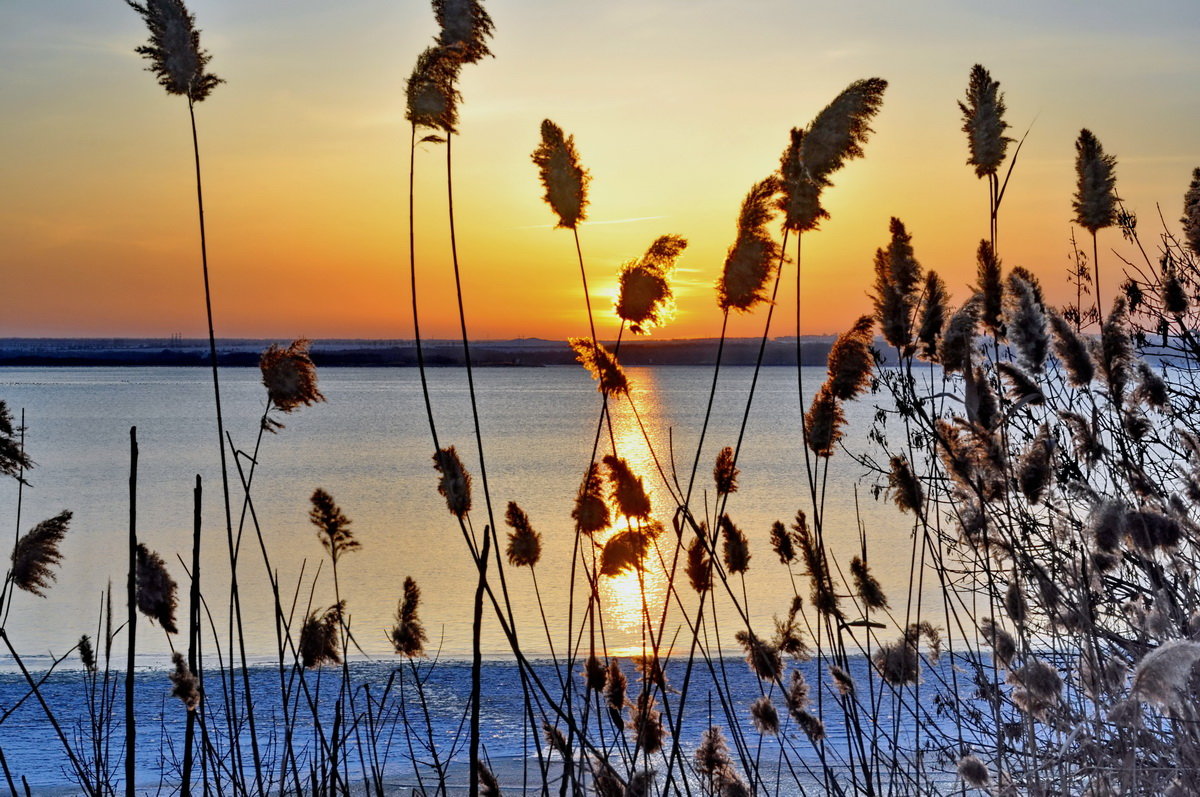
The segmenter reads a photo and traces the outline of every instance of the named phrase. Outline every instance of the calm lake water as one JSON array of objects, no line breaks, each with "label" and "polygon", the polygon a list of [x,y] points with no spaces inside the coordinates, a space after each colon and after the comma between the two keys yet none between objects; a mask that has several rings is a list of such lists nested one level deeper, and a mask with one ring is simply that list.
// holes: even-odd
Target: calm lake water
[{"label": "calm lake water", "polygon": [[[10,368],[0,370],[0,395],[18,417],[24,407],[27,449],[37,464],[24,491],[21,530],[66,508],[75,512],[56,583],[44,599],[18,592],[7,629],[30,661],[68,649],[84,633],[96,633],[101,596],[111,581],[123,616],[128,514],[129,429],[136,425],[139,446],[138,521],[140,539],[161,555],[186,591],[181,555],[190,565],[194,478],[203,477],[203,587],[217,627],[225,627],[229,571],[210,377],[206,369]],[[329,561],[307,516],[314,488],[327,489],[351,519],[360,548],[339,560],[339,577],[358,642],[369,656],[389,656],[389,629],[405,576],[413,576],[424,591],[421,612],[433,648],[452,658],[469,654],[474,574],[458,526],[439,493],[417,370],[329,368],[319,374],[326,402],[283,417],[286,428],[263,439],[252,492],[256,517],[288,602],[298,592],[298,617],[308,605],[327,606],[334,601]],[[564,647],[573,539],[572,502],[591,453],[601,399],[580,367],[479,369],[476,377],[492,503],[498,524],[510,499],[527,511],[544,544],[536,578],[553,637],[547,642],[529,570],[508,570],[510,591],[525,650],[538,655]],[[746,581],[751,619],[769,631],[772,616],[786,612],[793,591],[791,577],[768,547],[770,525],[806,507],[796,370],[770,367],[761,373],[740,458],[740,487],[726,510],[750,538],[752,562]],[[885,588],[899,599],[907,586],[910,520],[872,496],[861,466],[841,452],[832,461],[826,493],[828,544],[844,561],[857,552],[859,519],[866,529],[872,564]],[[642,421],[668,476],[673,462],[683,486],[689,479],[712,372],[704,367],[629,368]],[[486,515],[463,369],[430,370],[432,398],[442,445],[456,444],[475,479],[474,523],[481,531]],[[734,445],[753,374],[749,367],[723,368],[693,494],[696,513],[712,500],[712,465],[721,446]],[[270,594],[253,525],[247,522],[239,569],[247,651],[254,660],[269,660],[276,648]],[[628,403],[612,403],[616,447],[645,478],[657,516],[669,529],[660,542],[668,565],[676,543],[669,524],[674,506]],[[251,451],[266,398],[256,369],[229,369],[221,372],[226,424],[236,446]],[[640,594],[636,575],[605,579],[603,594],[608,649],[630,653],[641,647]],[[881,396],[869,395],[848,406],[848,447],[866,451],[866,434]],[[164,663],[168,649],[163,633],[143,623],[138,647],[147,666]],[[18,486],[10,480],[0,484],[0,519],[14,529]],[[645,586],[652,611],[663,604],[665,585],[661,566],[648,569]],[[489,622],[482,643],[488,655],[503,656],[509,649],[495,622]],[[805,393],[811,395],[825,376],[822,368],[804,369]],[[236,527],[240,502],[238,476],[230,463]],[[681,623],[668,621],[667,640]]]}]

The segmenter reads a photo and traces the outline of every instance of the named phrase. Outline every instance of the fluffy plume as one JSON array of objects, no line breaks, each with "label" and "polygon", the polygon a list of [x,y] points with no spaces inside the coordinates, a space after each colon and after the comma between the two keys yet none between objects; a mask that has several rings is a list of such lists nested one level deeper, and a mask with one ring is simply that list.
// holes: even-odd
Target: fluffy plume
[{"label": "fluffy plume", "polygon": [[735,242],[728,250],[718,288],[718,304],[724,310],[748,311],[758,304],[767,301],[766,286],[775,269],[782,252],[765,227],[773,216],[771,201],[779,189],[779,183],[773,176],[754,185],[743,201],[738,221],[738,234]]},{"label": "fluffy plume", "polygon": [[1122,519],[1122,527],[1133,546],[1144,553],[1152,553],[1157,549],[1176,548],[1183,536],[1183,529],[1177,520],[1161,513],[1152,511],[1131,511],[1126,513]]},{"label": "fluffy plume", "polygon": [[980,633],[991,648],[998,661],[1006,667],[1010,665],[1016,654],[1016,642],[1010,633],[995,624],[992,618],[984,618],[979,623]]},{"label": "fluffy plume", "polygon": [[1030,284],[1019,277],[1010,276],[1007,289],[1008,301],[1006,326],[1009,338],[1015,347],[1018,360],[1022,367],[1032,373],[1039,373],[1045,361],[1049,347],[1049,338],[1046,327],[1046,320],[1042,305]]},{"label": "fluffy plume", "polygon": [[588,338],[573,338],[568,339],[569,344],[575,353],[577,359],[598,383],[598,389],[604,394],[617,396],[628,391],[629,383],[626,375],[615,355],[600,343]]},{"label": "fluffy plume", "polygon": [[620,714],[628,703],[627,696],[628,680],[621,669],[617,658],[612,658],[608,666],[604,694],[610,713],[615,713],[615,722],[619,722]]},{"label": "fluffy plume", "polygon": [[1196,664],[1200,659],[1200,642],[1182,639],[1177,639],[1165,643],[1145,655],[1135,668],[1130,696],[1151,703],[1167,711],[1179,712],[1192,703],[1193,698],[1189,689],[1189,682]]},{"label": "fluffy plume", "polygon": [[772,548],[780,560],[781,564],[789,564],[796,559],[796,554],[791,537],[781,521],[774,521],[770,533],[770,539]]},{"label": "fluffy plume", "polygon": [[1085,342],[1066,319],[1056,311],[1049,314],[1050,324],[1054,333],[1054,351],[1066,371],[1069,382],[1076,387],[1088,386],[1094,378],[1095,367]]},{"label": "fluffy plume", "polygon": [[1180,221],[1183,226],[1184,237],[1193,254],[1200,258],[1200,167],[1193,170],[1192,178],[1184,198],[1184,214]]},{"label": "fluffy plume", "polygon": [[918,297],[917,289],[922,277],[922,268],[915,258],[910,236],[899,219],[892,217],[890,224],[891,239],[887,249],[878,249],[875,255],[874,266],[876,275],[874,300],[876,317],[879,321],[885,340],[899,350],[908,351],[911,345],[913,324]]},{"label": "fluffy plume", "polygon": [[804,512],[797,512],[796,519],[792,527],[794,541],[799,547],[807,569],[811,585],[811,601],[815,609],[822,615],[840,618],[842,615],[837,594],[833,589],[824,547],[819,544],[808,525]]},{"label": "fluffy plume", "polygon": [[655,708],[655,699],[653,693],[646,691],[641,691],[631,713],[631,718],[627,726],[633,733],[635,746],[642,750],[645,754],[650,755],[661,750],[666,731],[662,723],[661,712]]},{"label": "fluffy plume", "polygon": [[1045,396],[1035,380],[1018,366],[1006,361],[995,363],[996,371],[1007,381],[1009,388],[1008,394],[1016,406],[1022,406],[1026,404],[1040,405],[1045,403]]},{"label": "fluffy plume", "polygon": [[573,136],[567,136],[562,129],[547,118],[541,124],[541,142],[532,154],[532,159],[539,170],[539,176],[545,192],[544,199],[559,218],[557,227],[574,229],[586,218],[587,194],[590,175],[581,165]]},{"label": "fluffy plume", "polygon": [[83,664],[86,671],[90,673],[96,673],[97,667],[95,652],[90,637],[86,634],[81,636],[78,646],[81,663]]},{"label": "fluffy plume", "polygon": [[201,698],[199,680],[189,667],[187,661],[180,652],[172,652],[172,659],[174,668],[168,676],[173,686],[171,695],[180,699],[183,703],[187,711],[194,711],[200,706]]},{"label": "fluffy plume", "polygon": [[692,587],[698,594],[702,594],[712,588],[711,559],[707,554],[704,542],[698,537],[694,537],[688,547],[685,570]]},{"label": "fluffy plume", "polygon": [[723,539],[723,557],[727,572],[731,574],[747,573],[751,556],[746,535],[735,525],[727,514],[723,514],[719,520],[719,526]]},{"label": "fluffy plume", "polygon": [[592,789],[597,797],[625,797],[626,791],[626,784],[611,765],[599,758],[593,758],[591,763],[592,777]]},{"label": "fluffy plume", "polygon": [[840,695],[852,695],[855,691],[855,685],[853,679],[848,672],[836,665],[830,665],[829,672],[834,685]]},{"label": "fluffy plume", "polygon": [[543,733],[548,746],[557,752],[563,760],[567,760],[571,758],[571,750],[563,733],[557,728],[544,721],[542,725]]},{"label": "fluffy plume", "polygon": [[575,521],[577,532],[591,535],[608,527],[610,520],[609,508],[603,496],[603,485],[597,464],[592,462],[577,494],[572,516]]},{"label": "fluffy plume", "polygon": [[977,252],[977,278],[978,284],[975,289],[981,297],[980,320],[986,329],[997,335],[1003,336],[1002,314],[1004,294],[1002,279],[1002,267],[990,241],[981,240]]},{"label": "fluffy plume", "polygon": [[904,454],[892,455],[890,460],[889,485],[893,502],[903,511],[920,512],[924,501],[923,489],[910,464]]},{"label": "fluffy plume", "polygon": [[600,575],[613,576],[631,570],[640,570],[649,547],[649,537],[640,531],[626,530],[613,535],[602,547],[600,563]]},{"label": "fluffy plume", "polygon": [[13,426],[13,419],[5,401],[0,400],[0,475],[10,476],[19,481],[24,482],[22,475],[23,471],[31,469],[34,464],[25,453],[21,442],[15,435],[22,430]]},{"label": "fluffy plume", "polygon": [[732,767],[733,763],[729,753],[728,745],[719,726],[712,725],[702,733],[700,742],[694,754],[694,759],[697,772],[707,778],[712,779],[720,772]]},{"label": "fluffy plume", "polygon": [[1098,230],[1112,225],[1116,222],[1118,197],[1115,192],[1115,174],[1116,158],[1106,154],[1097,138],[1088,129],[1082,129],[1075,144],[1076,154],[1075,168],[1077,179],[1077,187],[1073,202],[1076,223],[1094,234]]},{"label": "fluffy plume", "polygon": [[656,776],[656,771],[652,769],[642,769],[631,774],[628,785],[625,790],[625,797],[651,797],[655,792]]},{"label": "fluffy plume", "polygon": [[804,423],[808,447],[816,456],[829,457],[834,453],[834,447],[842,437],[841,427],[846,422],[840,401],[835,397],[827,381],[818,391],[808,411],[804,417]]},{"label": "fluffy plume", "polygon": [[1005,156],[1007,147],[1013,140],[1003,134],[1009,125],[1002,119],[1006,109],[1003,93],[999,91],[999,82],[992,79],[989,71],[977,63],[971,70],[967,89],[966,102],[958,102],[964,121],[962,130],[967,134],[970,153],[967,164],[973,166],[977,177],[995,175]]},{"label": "fluffy plume", "polygon": [[790,681],[785,692],[785,701],[789,710],[794,716],[796,712],[806,709],[810,704],[810,688],[803,675],[799,670],[792,670]]},{"label": "fluffy plume", "polygon": [[736,492],[738,488],[737,480],[739,473],[735,463],[733,449],[727,446],[720,451],[717,457],[713,472],[714,481],[718,495],[726,495]]},{"label": "fluffy plume", "polygon": [[966,370],[971,364],[980,311],[983,300],[980,294],[975,294],[956,311],[947,324],[941,340],[938,353],[940,362],[947,373]]},{"label": "fluffy plume", "polygon": [[506,522],[513,530],[509,535],[507,554],[508,561],[515,566],[534,566],[539,561],[541,553],[541,536],[532,526],[526,513],[514,502],[510,501],[507,506],[506,517]]},{"label": "fluffy plume", "polygon": [[157,553],[151,551],[143,544],[139,542],[136,552],[136,561],[137,607],[143,614],[159,623],[166,632],[174,634],[178,632],[175,622],[175,612],[177,605],[177,585],[167,571],[165,563]]},{"label": "fluffy plume", "polygon": [[753,632],[745,631],[738,631],[734,636],[745,652],[747,661],[752,671],[762,679],[771,681],[778,680],[781,675],[783,665],[779,650],[774,645],[759,639]]},{"label": "fluffy plume", "polygon": [[[309,406],[326,400],[317,387],[316,370],[309,353],[310,341],[300,338],[284,348],[272,343],[261,355],[259,364],[263,383],[266,388],[271,406],[285,413],[290,413],[303,406]],[[268,421],[268,431],[282,428],[282,424],[277,421]]]},{"label": "fluffy plume", "polygon": [[306,668],[314,668],[324,663],[341,664],[341,652],[338,636],[338,630],[341,616],[345,606],[344,601],[329,607],[326,611],[315,610],[308,616],[301,630],[299,648],[302,664]]},{"label": "fluffy plume", "polygon": [[478,774],[479,794],[483,797],[501,797],[501,791],[497,779],[488,766],[481,762],[478,765]]},{"label": "fluffy plume", "polygon": [[424,655],[424,643],[427,639],[426,632],[419,618],[418,611],[420,599],[420,589],[413,578],[406,576],[403,589],[403,598],[398,602],[395,625],[389,634],[396,653],[409,657],[415,657]]},{"label": "fluffy plume", "polygon": [[489,15],[478,0],[433,0],[432,4],[436,20],[441,30],[437,39],[439,44],[454,52],[463,63],[475,63],[492,54],[487,45],[487,40],[492,36],[494,24]]},{"label": "fluffy plume", "polygon": [[1108,385],[1111,396],[1118,400],[1122,399],[1135,360],[1128,326],[1127,304],[1124,297],[1118,296],[1102,326],[1099,351],[1099,365]]},{"label": "fluffy plume", "polygon": [[774,618],[776,631],[772,644],[778,647],[780,651],[789,655],[800,661],[808,661],[811,657],[811,652],[803,636],[797,617],[803,605],[803,599],[798,595],[794,594],[786,619]]},{"label": "fluffy plume", "polygon": [[1138,384],[1131,397],[1138,403],[1160,410],[1166,410],[1169,406],[1169,395],[1167,386],[1160,373],[1153,367],[1140,359],[1137,364]]},{"label": "fluffy plume", "polygon": [[987,787],[990,781],[990,773],[985,763],[972,753],[960,759],[957,765],[957,774],[969,788],[982,789]]},{"label": "fluffy plume", "polygon": [[1041,499],[1052,478],[1051,457],[1055,447],[1055,440],[1047,424],[1042,424],[1037,434],[1022,456],[1018,465],[1018,484],[1022,492],[1030,503],[1037,504]]},{"label": "fluffy plume", "polygon": [[878,77],[853,82],[812,120],[806,130],[796,129],[791,130],[789,145],[782,155],[779,174],[782,192],[779,208],[785,213],[785,228],[800,232],[815,229],[821,220],[830,216],[820,205],[820,195],[823,189],[831,186],[830,176],[848,161],[864,155],[863,147],[872,131],[868,123],[879,111],[887,83]]},{"label": "fluffy plume", "polygon": [[669,280],[678,256],[687,247],[687,241],[679,235],[666,235],[657,238],[641,259],[629,262],[622,266],[619,276],[619,293],[615,305],[616,314],[628,323],[634,333],[643,334],[666,323],[674,314],[674,300]]},{"label": "fluffy plume", "polygon": [[351,520],[345,515],[327,492],[318,487],[311,496],[312,507],[309,513],[309,519],[317,527],[319,539],[335,564],[343,553],[357,549],[361,546],[350,531]]},{"label": "fluffy plume", "polygon": [[1004,601],[1005,609],[1009,617],[1018,627],[1023,626],[1027,618],[1028,610],[1028,605],[1015,572],[1005,592]]},{"label": "fluffy plume", "polygon": [[433,457],[435,470],[440,474],[438,491],[446,500],[449,511],[461,519],[470,511],[472,503],[471,494],[471,478],[458,455],[454,446],[437,451]]},{"label": "fluffy plume", "polygon": [[840,335],[831,348],[828,358],[828,383],[832,394],[839,400],[849,400],[859,395],[869,387],[874,359],[871,345],[874,322],[869,316],[861,316],[848,331]]},{"label": "fluffy plume", "polygon": [[856,591],[865,606],[869,609],[884,609],[889,607],[888,601],[879,583],[871,573],[867,563],[856,555],[851,561],[850,568]]},{"label": "fluffy plume", "polygon": [[68,530],[72,512],[64,511],[37,524],[17,541],[11,555],[12,566],[11,577],[15,587],[45,598],[45,591],[56,578],[53,567],[59,564],[62,558],[59,546]]},{"label": "fluffy plume", "polygon": [[760,734],[778,735],[779,729],[779,715],[770,697],[762,695],[752,703],[750,711],[754,725]]},{"label": "fluffy plume", "polygon": [[937,359],[938,345],[946,320],[948,296],[944,281],[934,271],[928,271],[926,277],[917,336],[920,347],[920,355],[926,359],[933,360]]},{"label": "fluffy plume", "polygon": [[212,57],[200,47],[199,32],[195,27],[195,19],[181,0],[148,0],[143,4],[127,0],[127,4],[141,16],[149,31],[150,39],[148,44],[136,48],[135,52],[147,59],[151,63],[147,70],[155,74],[159,83],[170,94],[187,96],[191,102],[199,102],[205,99],[222,80],[205,70]]},{"label": "fluffy plume", "polygon": [[607,667],[593,654],[586,659],[583,674],[588,690],[599,692],[603,690],[607,681]]},{"label": "fluffy plume", "polygon": [[634,474],[626,460],[607,454],[602,460],[608,468],[608,476],[613,499],[622,515],[632,518],[649,518],[651,510],[651,503],[645,491],[642,478]]},{"label": "fluffy plume", "polygon": [[899,641],[881,644],[872,654],[872,663],[884,681],[892,685],[899,685],[916,682],[919,672],[919,661],[917,647],[911,644],[907,635]]},{"label": "fluffy plume", "polygon": [[440,130],[447,134],[454,133],[458,122],[457,106],[461,96],[455,87],[462,62],[453,49],[440,46],[430,46],[419,55],[406,87],[406,118],[415,126]]},{"label": "fluffy plume", "polygon": [[1012,693],[1013,702],[1025,713],[1035,716],[1042,716],[1047,709],[1058,703],[1062,690],[1062,680],[1056,668],[1046,662],[1036,658],[1032,658],[1020,668],[1011,672],[1008,677],[1008,682],[1016,686]]},{"label": "fluffy plume", "polygon": [[1161,298],[1164,310],[1171,315],[1178,317],[1184,315],[1189,310],[1189,300],[1186,292],[1173,266],[1167,260],[1163,262],[1162,277]]}]

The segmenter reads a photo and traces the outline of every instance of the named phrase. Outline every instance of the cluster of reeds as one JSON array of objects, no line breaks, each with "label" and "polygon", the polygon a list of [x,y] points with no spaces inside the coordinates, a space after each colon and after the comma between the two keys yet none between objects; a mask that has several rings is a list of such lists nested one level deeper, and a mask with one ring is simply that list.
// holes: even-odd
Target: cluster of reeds
[{"label": "cluster of reeds", "polygon": [[[643,425],[637,384],[619,363],[623,333],[645,334],[668,323],[673,311],[672,271],[688,244],[679,234],[662,235],[618,271],[617,332],[601,342],[580,237],[591,179],[573,136],[546,119],[532,157],[558,228],[571,229],[590,326],[569,343],[601,392],[590,458],[580,464],[573,522],[565,617],[547,613],[538,579],[543,549],[564,541],[541,533],[515,496],[507,497],[502,540],[487,473],[454,229],[452,138],[459,132],[459,70],[487,56],[494,23],[477,0],[434,0],[439,36],[419,57],[407,85],[412,316],[432,453],[430,477],[474,566],[471,683],[458,732],[446,737],[431,716],[419,587],[406,578],[389,638],[401,660],[378,691],[351,667],[356,635],[338,564],[361,547],[349,517],[325,489],[313,491],[309,514],[331,570],[333,603],[313,605],[324,562],[284,591],[254,507],[253,479],[282,416],[323,400],[306,340],[267,349],[260,362],[266,394],[251,447],[239,447],[224,426],[212,323],[194,106],[217,87],[190,14],[181,0],[129,3],[146,20],[152,40],[140,49],[167,92],[187,96],[192,127],[229,566],[227,617],[200,579],[200,479],[195,483],[196,515],[186,620],[179,617],[180,591],[163,558],[138,538],[136,430],[131,430],[128,615],[115,629],[111,590],[102,603],[102,630],[78,643],[88,715],[71,738],[23,663],[26,682],[71,760],[71,775],[86,794],[133,793],[138,780],[134,668],[139,614],[164,630],[173,653],[165,680],[185,717],[176,782],[182,794],[387,793],[391,758],[401,759],[422,793],[445,794],[456,784],[452,765],[465,754],[469,793],[648,794],[923,794],[985,788],[1004,794],[1188,793],[1200,760],[1195,665],[1199,661],[1200,445],[1194,376],[1200,350],[1200,169],[1187,193],[1181,234],[1165,233],[1151,255],[1115,192],[1115,161],[1086,129],[1077,140],[1076,222],[1093,235],[1092,273],[1077,258],[1074,314],[1050,307],[1034,274],[1001,264],[998,213],[1020,146],[1009,161],[1005,98],[986,68],[974,67],[961,108],[974,173],[989,184],[989,230],[978,246],[974,295],[952,309],[947,284],[917,260],[913,234],[896,218],[874,259],[874,308],[833,343],[824,382],[807,393],[798,356],[796,419],[804,480],[769,531],[739,526],[739,461],[792,235],[800,332],[801,240],[831,217],[820,202],[836,171],[861,156],[887,85],[880,77],[853,82],[805,126],[791,130],[777,171],[755,182],[742,202],[716,290],[720,344],[690,466],[679,470]],[[426,376],[420,332],[414,177],[420,146],[445,147],[451,256],[474,431],[466,445],[442,438]],[[832,548],[826,506],[830,459],[841,454],[846,404],[880,388],[888,395],[872,434],[876,449],[856,454],[912,525],[908,591],[888,596],[872,571],[870,537],[860,523],[853,551]],[[480,639],[485,622],[499,625],[517,669],[529,749],[517,783],[488,764]],[[765,309],[759,352],[737,435],[703,468],[729,315]],[[237,583],[243,542],[257,548],[271,591],[279,700],[266,705],[251,687]],[[0,638],[22,663],[3,628],[18,589],[41,596],[52,582],[69,511],[18,536],[0,597]],[[609,651],[604,581],[635,575],[641,596],[639,656],[624,659]],[[1102,311],[1096,233],[1116,224],[1141,253],[1110,310]],[[765,628],[753,621],[747,582],[765,567],[786,567],[792,587]],[[0,471],[23,489],[29,461],[7,408],[0,402]],[[617,416],[636,424],[653,464],[642,473],[613,430]],[[542,627],[519,627],[510,597],[527,583],[538,601]],[[123,736],[112,652],[121,633],[126,644]],[[652,607],[645,586],[651,570],[665,580],[666,600]],[[686,739],[685,721],[701,715],[706,731]],[[883,367],[875,336],[892,350],[896,365]],[[1081,308],[1085,280],[1095,293],[1094,313]],[[549,667],[533,662],[533,652],[549,649]],[[750,680],[749,700],[732,686]]]}]

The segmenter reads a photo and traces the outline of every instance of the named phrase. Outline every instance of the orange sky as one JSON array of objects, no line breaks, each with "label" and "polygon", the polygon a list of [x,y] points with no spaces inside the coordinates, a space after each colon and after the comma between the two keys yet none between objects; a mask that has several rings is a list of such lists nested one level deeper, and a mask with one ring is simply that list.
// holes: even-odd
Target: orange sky
[{"label": "orange sky", "polygon": [[[891,82],[865,159],[848,163],[824,198],[832,218],[805,240],[804,333],[835,332],[869,309],[872,253],[885,242],[890,215],[906,221],[923,265],[941,272],[960,299],[973,278],[975,244],[986,232],[987,190],[968,167],[957,104],[973,62],[985,64],[1005,89],[1014,132],[1032,127],[1002,211],[1000,249],[1006,264],[1031,267],[1059,303],[1066,300],[1075,136],[1086,125],[1118,159],[1118,190],[1151,239],[1159,228],[1155,202],[1174,226],[1192,168],[1200,164],[1199,20],[1189,0],[1138,7],[1124,2],[1013,2],[980,9],[953,2],[810,4],[721,0],[621,0],[599,4],[487,0],[496,24],[495,57],[464,71],[461,134],[455,142],[459,234],[470,332],[476,337],[563,337],[587,332],[571,233],[554,229],[529,158],[545,116],[572,132],[592,179],[590,221],[580,231],[603,337],[616,331],[609,312],[617,267],[666,232],[690,239],[675,283],[680,316],[657,337],[715,336],[720,322],[713,291],[744,191],[775,168],[790,127],[805,124],[849,81],[878,74]],[[372,0],[190,0],[215,72],[229,82],[198,107],[218,336],[411,337],[406,248],[408,126],[403,117],[403,81],[436,28],[425,3]],[[8,294],[0,335],[196,336],[204,329],[187,103],[160,90],[132,50],[146,38],[138,16],[121,3],[67,0],[7,6],[0,38],[0,152],[0,257]],[[444,149],[427,144],[418,155],[418,251],[424,331],[433,337],[457,334],[445,230]],[[790,269],[774,335],[793,333],[793,273]],[[736,321],[732,334],[760,334],[762,312]],[[1116,283],[1117,258],[1101,253],[1108,287]],[[1122,247],[1118,234],[1108,231],[1101,246]]]}]

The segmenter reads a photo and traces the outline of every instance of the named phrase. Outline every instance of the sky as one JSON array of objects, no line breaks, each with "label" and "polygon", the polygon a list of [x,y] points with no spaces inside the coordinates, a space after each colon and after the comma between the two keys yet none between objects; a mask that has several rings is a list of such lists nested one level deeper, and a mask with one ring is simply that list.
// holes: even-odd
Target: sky
[{"label": "sky", "polygon": [[[942,274],[959,301],[969,293],[977,242],[987,234],[987,188],[970,169],[958,105],[972,64],[986,65],[1005,92],[1012,134],[1028,133],[1001,209],[999,250],[1005,264],[1031,268],[1058,305],[1067,301],[1076,136],[1086,126],[1118,160],[1117,189],[1148,240],[1177,223],[1191,171],[1200,164],[1200,20],[1192,0],[974,3],[941,1],[824,3],[729,0],[484,0],[496,26],[492,57],[463,71],[460,133],[453,142],[456,219],[468,329],[474,339],[586,335],[583,295],[571,232],[555,228],[530,158],[544,117],[571,133],[591,178],[589,220],[578,229],[601,338],[616,334],[612,305],[618,267],[667,232],[689,239],[674,280],[679,315],[655,337],[712,337],[722,323],[714,292],[744,192],[776,168],[791,127],[804,125],[852,80],[879,75],[890,83],[863,160],[850,161],[823,196],[832,217],[803,239],[802,333],[837,333],[870,309],[873,252],[886,243],[890,216],[906,222],[921,264]],[[225,80],[197,109],[215,322],[218,337],[412,337],[407,248],[409,128],[404,118],[404,79],[437,30],[428,3],[373,0],[189,0],[214,72]],[[165,94],[132,50],[147,38],[140,18],[122,2],[6,0],[0,13],[0,269],[6,278],[0,336],[199,337],[205,330],[191,141],[185,99]],[[447,231],[445,148],[427,143],[416,152],[417,269],[422,332],[435,338],[459,334]],[[788,265],[771,335],[795,334],[795,263]],[[1100,235],[1102,280],[1115,286],[1126,244],[1110,229]],[[762,309],[731,321],[733,335],[761,335]]]}]

